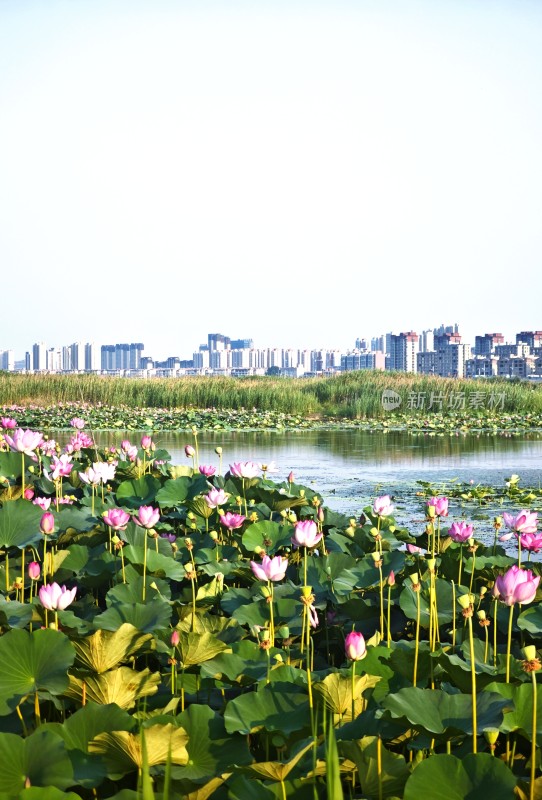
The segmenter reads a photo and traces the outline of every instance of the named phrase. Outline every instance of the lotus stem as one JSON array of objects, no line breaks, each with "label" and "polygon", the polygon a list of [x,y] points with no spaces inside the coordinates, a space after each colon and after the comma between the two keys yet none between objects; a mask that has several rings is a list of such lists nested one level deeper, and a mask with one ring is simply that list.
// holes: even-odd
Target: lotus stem
[{"label": "lotus stem", "polygon": [[384,638],[384,588],[382,570],[382,559],[380,559],[378,563],[379,577],[380,609],[380,637],[382,641]]},{"label": "lotus stem", "polygon": [[473,585],[475,570],[475,561],[476,555],[475,551],[473,551],[472,556],[472,569],[470,582],[469,589],[469,593],[471,593],[472,595],[473,589]]},{"label": "lotus stem", "polygon": [[389,650],[391,647],[391,585],[388,585],[387,611],[387,646]]},{"label": "lotus stem", "polygon": [[144,550],[143,573],[142,596],[142,601],[145,602],[146,596],[146,580],[147,558],[147,532],[144,528]]},{"label": "lotus stem", "polygon": [[463,545],[461,542],[460,547],[460,556],[459,565],[458,576],[457,585],[461,585],[462,572],[463,554]]},{"label": "lotus stem", "polygon": [[493,616],[494,620],[494,626],[493,659],[494,669],[497,670],[497,626],[498,604],[498,600],[495,596],[494,603],[494,612]]},{"label": "lotus stem", "polygon": [[455,651],[456,641],[456,615],[455,611],[456,607],[456,590],[454,580],[451,581],[452,587],[452,607],[454,610],[452,617],[452,653],[456,652]]},{"label": "lotus stem", "polygon": [[25,487],[25,470],[24,453],[21,453],[21,471],[22,493],[22,497],[24,497]]},{"label": "lotus stem", "polygon": [[273,606],[274,600],[274,590],[273,583],[270,579],[268,582],[269,593],[270,619],[270,647],[274,647],[275,634],[274,619],[274,610]]},{"label": "lotus stem", "polygon": [[537,686],[536,671],[533,669],[531,673],[533,698],[532,706],[533,710],[532,715],[532,747],[531,754],[530,777],[529,800],[535,800],[535,784],[536,762],[536,754],[537,722]]},{"label": "lotus stem", "polygon": [[472,702],[472,715],[473,737],[473,753],[477,754],[477,702],[476,679],[476,669],[474,649],[474,643],[472,623],[472,613],[468,618],[471,670]]},{"label": "lotus stem", "polygon": [[511,648],[512,635],[513,619],[513,613],[514,607],[513,603],[510,607],[508,629],[507,647],[506,660],[506,683],[510,683]]},{"label": "lotus stem", "polygon": [[379,734],[377,737],[377,765],[378,787],[378,800],[382,800],[383,796],[382,764],[382,740]]},{"label": "lotus stem", "polygon": [[418,655],[419,646],[420,624],[420,590],[416,591],[417,603],[416,627],[415,648],[414,664],[413,673],[413,686],[416,687],[417,683]]},{"label": "lotus stem", "polygon": [[6,596],[9,592],[9,554],[7,549],[6,548],[5,559],[5,582]]},{"label": "lotus stem", "polygon": [[21,602],[24,603],[25,601],[24,597],[25,593],[25,549],[23,546],[21,549],[21,573],[22,579],[21,598]]},{"label": "lotus stem", "polygon": [[355,661],[352,661],[351,674],[351,721],[354,721],[355,715]]}]

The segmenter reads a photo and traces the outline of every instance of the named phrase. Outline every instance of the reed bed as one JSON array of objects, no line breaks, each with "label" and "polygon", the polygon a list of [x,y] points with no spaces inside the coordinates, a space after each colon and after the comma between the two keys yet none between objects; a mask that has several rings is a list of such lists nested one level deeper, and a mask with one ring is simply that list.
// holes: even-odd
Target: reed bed
[{"label": "reed bed", "polygon": [[[502,397],[501,412],[532,414],[542,413],[542,386],[520,381],[492,380],[463,380],[385,372],[360,371],[329,377],[298,379],[267,377],[234,378],[228,377],[188,377],[158,379],[125,378],[89,375],[62,375],[44,374],[36,375],[0,373],[0,405],[49,405],[53,403],[81,402],[138,408],[193,409],[215,408],[220,409],[256,409],[260,411],[278,411],[288,414],[342,417],[352,419],[378,418],[387,415],[382,403],[382,392],[392,389],[402,397],[401,411],[425,415],[434,411],[446,411],[446,402],[440,409],[437,404],[428,408],[431,395],[447,398],[464,394],[466,411],[487,407],[487,398],[491,395]],[[409,398],[413,394],[425,397],[424,407],[410,407]],[[471,403],[471,398],[483,396],[485,400],[477,404]]]}]

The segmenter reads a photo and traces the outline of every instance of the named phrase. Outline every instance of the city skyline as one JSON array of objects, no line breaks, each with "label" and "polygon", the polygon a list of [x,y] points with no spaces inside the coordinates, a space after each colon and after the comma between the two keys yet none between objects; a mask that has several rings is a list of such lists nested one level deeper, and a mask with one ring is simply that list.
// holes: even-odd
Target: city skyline
[{"label": "city skyline", "polygon": [[537,324],[542,238],[542,150],[542,59],[542,5],[531,0],[415,0],[408,4],[395,0],[289,0],[219,3],[214,0],[156,0],[152,3],[99,0],[5,0],[0,5],[0,175],[0,259],[3,282],[2,341],[19,353],[43,336],[49,342],[103,339],[120,342],[144,340],[151,354],[165,354],[167,343],[193,351],[211,328],[251,336],[262,346],[345,348],[364,332],[439,326],[442,317],[455,318],[466,338],[493,328],[496,317],[505,336]]}]

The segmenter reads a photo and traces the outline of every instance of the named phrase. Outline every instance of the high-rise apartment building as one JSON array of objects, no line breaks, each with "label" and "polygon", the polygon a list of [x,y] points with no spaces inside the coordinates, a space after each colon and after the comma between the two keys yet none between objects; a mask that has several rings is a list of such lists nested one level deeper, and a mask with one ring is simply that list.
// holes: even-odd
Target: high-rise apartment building
[{"label": "high-rise apartment building", "polygon": [[389,358],[390,364],[389,369],[399,371],[416,373],[417,369],[417,362],[416,357],[418,349],[419,336],[414,331],[400,333],[399,335],[391,334]]},{"label": "high-rise apartment building", "polygon": [[47,347],[44,342],[34,343],[32,349],[32,370],[37,371],[43,371],[47,370]]}]

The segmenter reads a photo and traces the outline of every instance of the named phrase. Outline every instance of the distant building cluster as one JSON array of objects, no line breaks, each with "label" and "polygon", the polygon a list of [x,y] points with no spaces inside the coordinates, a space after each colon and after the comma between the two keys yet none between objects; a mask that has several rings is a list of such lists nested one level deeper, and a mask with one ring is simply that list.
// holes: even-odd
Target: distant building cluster
[{"label": "distant building cluster", "polygon": [[201,345],[190,360],[175,356],[159,361],[143,354],[144,343],[122,343],[101,345],[78,342],[59,348],[49,347],[43,342],[35,343],[22,361],[16,361],[12,350],[0,351],[0,370],[34,373],[88,373],[123,376],[154,377],[179,377],[185,375],[218,375],[245,376],[266,374],[294,377],[336,374],[342,372],[364,370],[387,370],[450,377],[472,378],[497,376],[509,378],[542,379],[542,331],[523,331],[516,334],[514,343],[506,343],[501,333],[487,333],[475,336],[474,346],[463,342],[457,325],[424,330],[419,334],[413,331],[386,334],[370,339],[357,339],[354,348],[345,352],[335,349],[316,349],[255,348],[252,339],[235,339],[216,333],[208,334],[207,343]]}]

